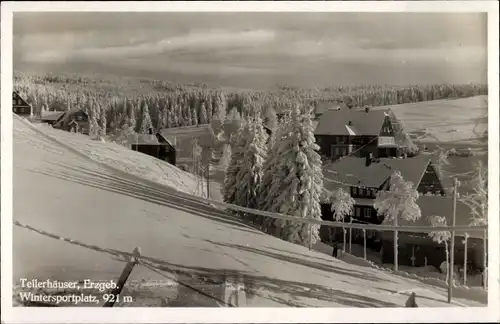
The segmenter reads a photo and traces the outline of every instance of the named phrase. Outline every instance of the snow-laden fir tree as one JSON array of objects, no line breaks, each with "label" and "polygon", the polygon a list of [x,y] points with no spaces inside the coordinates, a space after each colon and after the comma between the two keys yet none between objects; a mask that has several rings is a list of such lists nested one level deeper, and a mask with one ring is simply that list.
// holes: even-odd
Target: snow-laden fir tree
[{"label": "snow-laden fir tree", "polygon": [[97,103],[90,99],[88,108],[89,122],[89,136],[92,138],[97,138],[99,134],[98,113]]},{"label": "snow-laden fir tree", "polygon": [[[428,233],[428,236],[432,238],[432,240],[440,244],[444,243],[445,247],[446,261],[446,265],[445,269],[440,269],[447,273],[446,282],[448,282],[448,271],[452,271],[453,267],[450,266],[449,247],[448,243],[451,239],[451,235],[450,231],[445,230],[443,231],[435,231]],[[430,223],[432,227],[446,227],[447,223],[446,218],[442,216],[429,216]]]},{"label": "snow-laden fir tree", "polygon": [[[480,160],[476,165],[476,171],[474,175],[472,191],[461,197],[458,199],[470,208],[471,218],[471,226],[483,226],[488,225],[488,170]],[[487,270],[487,230],[485,230],[483,237],[483,269]]]},{"label": "snow-laden fir tree", "polygon": [[106,113],[105,109],[101,109],[100,120],[100,135],[101,137],[105,137],[107,133],[107,122]]},{"label": "snow-laden fir tree", "polygon": [[265,125],[271,129],[271,130],[273,134],[276,130],[278,125],[278,121],[276,112],[274,108],[274,107],[271,106],[264,109],[264,116],[265,114],[264,121],[264,125]]},{"label": "snow-laden fir tree", "polygon": [[[394,171],[390,178],[390,186],[389,191],[379,190],[374,201],[374,207],[377,211],[379,215],[384,215],[384,224],[394,224],[394,226],[398,226],[398,220],[403,219],[407,221],[415,221],[421,218],[421,212],[420,208],[416,202],[419,196],[418,192],[414,187],[412,182],[405,181],[399,171]],[[397,272],[398,266],[398,231],[394,230],[394,267]]]},{"label": "snow-laden fir tree", "polygon": [[245,128],[243,132],[246,140],[245,145],[242,149],[242,156],[238,172],[236,175],[236,181],[237,185],[235,195],[235,204],[245,207],[256,209],[258,208],[258,194],[262,179],[263,173],[263,164],[266,158],[266,144],[268,136],[263,126],[260,116],[257,116],[248,120],[245,124]]},{"label": "snow-laden fir tree", "polygon": [[208,123],[208,119],[207,115],[206,106],[205,102],[203,102],[200,107],[199,123],[202,124],[206,124]]},{"label": "snow-laden fir tree", "polygon": [[244,155],[243,148],[246,147],[247,135],[246,137],[245,131],[247,130],[246,123],[242,123],[240,128],[238,132],[231,137],[231,157],[230,162],[225,174],[224,184],[222,189],[224,202],[229,203],[234,203],[235,201],[236,189],[238,185],[237,180],[237,176],[241,167],[242,160]]},{"label": "snow-laden fir tree", "polygon": [[[265,209],[271,212],[275,212],[291,216],[321,220],[320,198],[323,192],[323,186],[322,163],[318,151],[319,147],[315,142],[312,120],[311,109],[303,113],[297,104],[291,111],[289,121],[283,124],[284,129],[279,133],[285,135],[275,142],[276,151],[270,153],[275,155],[277,160],[274,177],[268,192],[267,198],[270,202]],[[276,234],[287,241],[308,246],[315,243],[319,240],[319,225],[311,225],[298,222],[281,220],[277,219],[273,222],[278,229]]]},{"label": "snow-laden fir tree", "polygon": [[192,112],[192,124],[193,126],[197,126],[199,124],[198,119],[198,115],[196,110],[195,108]]},{"label": "snow-laden fir tree", "polygon": [[228,143],[224,144],[223,145],[223,149],[221,157],[219,161],[219,165],[222,171],[226,172],[231,160],[231,145]]},{"label": "snow-laden fir tree", "polygon": [[[334,219],[339,222],[343,222],[346,216],[352,216],[355,200],[351,196],[349,192],[346,191],[341,188],[339,188],[333,192],[329,199],[331,203],[331,210],[333,213]],[[343,227],[343,249],[345,253],[346,241],[346,231]],[[350,228],[350,239],[352,236],[352,231]]]},{"label": "snow-laden fir tree", "polygon": [[149,129],[152,128],[152,124],[151,117],[149,111],[148,105],[145,103],[144,103],[142,111],[142,114],[140,126],[139,133],[143,134],[147,134],[149,133]]},{"label": "snow-laden fir tree", "polygon": [[207,123],[210,123],[212,121],[213,117],[213,106],[211,98],[209,98],[209,99],[206,106],[207,119]]},{"label": "snow-laden fir tree", "polygon": [[130,103],[127,99],[126,104],[126,108],[128,112],[128,121],[126,124],[128,129],[129,127],[131,131],[135,132],[136,127],[137,123],[135,109],[135,107],[131,101]]},{"label": "snow-laden fir tree", "polygon": [[[267,156],[263,166],[263,177],[259,192],[259,209],[266,211],[267,210],[271,210],[271,207],[274,202],[270,197],[269,192],[275,178],[275,175],[278,171],[278,162],[280,157],[276,153],[283,140],[285,142],[290,135],[289,129],[290,117],[288,113],[280,122],[276,130],[272,135],[267,145]],[[263,230],[269,233],[272,233],[274,226],[274,219],[271,218],[259,217],[261,226]]]}]

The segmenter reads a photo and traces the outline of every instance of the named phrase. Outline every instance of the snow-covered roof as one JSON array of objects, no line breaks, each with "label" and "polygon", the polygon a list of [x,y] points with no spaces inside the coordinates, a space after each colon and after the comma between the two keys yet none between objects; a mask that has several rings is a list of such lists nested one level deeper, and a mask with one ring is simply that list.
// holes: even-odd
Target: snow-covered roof
[{"label": "snow-covered roof", "polygon": [[349,130],[351,130],[357,135],[379,135],[384,121],[386,117],[387,110],[375,110],[371,109],[367,112],[364,110],[357,110],[345,108],[338,110],[328,110],[323,113],[319,119],[319,123],[315,131],[315,135],[352,135]]},{"label": "snow-covered roof", "polygon": [[[399,223],[400,226],[423,226],[430,225],[430,217],[435,216],[441,216],[445,217],[449,226],[452,224],[453,202],[453,197],[431,196],[427,196],[423,195],[418,198],[417,203],[421,210],[422,217],[418,220],[414,222],[412,221],[406,221],[402,219]],[[456,213],[456,226],[467,226],[471,224],[471,212],[470,208],[459,200],[457,200]],[[480,238],[484,237],[482,232],[471,232],[467,234],[471,237]],[[457,236],[463,236],[463,233],[457,233]]]},{"label": "snow-covered roof", "polygon": [[65,112],[42,112],[41,120],[48,121],[55,121],[61,117],[61,116],[65,114]]},{"label": "snow-covered roof", "polygon": [[333,163],[327,164],[323,166],[323,176],[334,181],[326,181],[325,188],[327,188],[328,183],[341,182],[346,184],[377,188],[381,186],[391,175],[395,170],[400,171],[405,180],[413,182],[414,186],[418,186],[425,171],[431,160],[429,156],[423,155],[419,155],[414,157],[404,159],[390,158],[382,158],[374,160],[367,167],[365,158],[351,157],[345,157]]},{"label": "snow-covered roof", "polygon": [[175,145],[180,141],[194,139],[198,139],[200,145],[205,146],[213,146],[216,141],[216,136],[210,124],[202,124],[204,125],[181,127],[160,129],[159,133],[162,137]]},{"label": "snow-covered roof", "polygon": [[129,144],[146,145],[160,145],[160,144],[157,138],[154,134],[133,134],[129,135],[128,140]]}]

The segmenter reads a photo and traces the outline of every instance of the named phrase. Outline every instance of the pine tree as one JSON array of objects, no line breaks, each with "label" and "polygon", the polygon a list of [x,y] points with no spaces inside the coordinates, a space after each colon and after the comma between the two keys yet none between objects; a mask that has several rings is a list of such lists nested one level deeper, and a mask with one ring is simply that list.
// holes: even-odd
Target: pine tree
[{"label": "pine tree", "polygon": [[132,102],[128,102],[128,100],[127,99],[125,109],[127,109],[128,113],[128,120],[126,124],[126,125],[130,130],[135,132],[137,122],[136,119],[135,108]]},{"label": "pine tree", "polygon": [[208,101],[206,108],[207,118],[207,123],[210,123],[212,121],[213,117],[213,106],[211,98],[209,98]]},{"label": "pine tree", "polygon": [[258,198],[259,188],[262,180],[263,172],[263,164],[266,158],[267,153],[266,148],[267,134],[262,125],[262,121],[258,115],[255,119],[251,119],[245,125],[243,132],[246,140],[245,142],[246,146],[241,148],[243,153],[241,158],[240,165],[236,178],[237,186],[235,196],[235,204],[254,209],[258,207]]},{"label": "pine tree", "polygon": [[241,163],[244,154],[243,149],[246,145],[247,137],[243,134],[246,128],[244,122],[240,128],[238,132],[231,138],[231,157],[229,165],[226,171],[223,188],[223,198],[224,202],[229,203],[235,203],[236,197],[237,177],[241,167]]},{"label": "pine tree", "polygon": [[107,133],[107,122],[106,113],[105,109],[101,109],[100,124],[100,135],[101,137],[105,137]]},{"label": "pine tree", "polygon": [[220,168],[225,172],[226,172],[231,160],[231,145],[229,144],[224,144],[223,149],[222,155],[220,160],[219,163]]},{"label": "pine tree", "polygon": [[[322,162],[317,151],[319,147],[315,144],[314,131],[311,113],[309,109],[307,113],[301,114],[299,106],[295,106],[292,110],[289,121],[281,125],[286,129],[280,131],[281,139],[276,139],[275,145],[276,151],[272,152],[276,155],[276,166],[273,171],[275,177],[268,192],[268,203],[265,209],[272,212],[276,212],[297,217],[321,220],[320,198],[323,192]],[[290,242],[309,246],[319,240],[319,225],[312,225],[291,221],[277,220],[273,222],[278,228],[278,235]],[[271,177],[267,174],[266,178]]]},{"label": "pine tree", "polygon": [[144,134],[148,134],[150,129],[152,128],[152,124],[151,117],[149,111],[149,109],[147,103],[144,103],[143,105],[141,122],[140,126],[139,133]]},{"label": "pine tree", "polygon": [[97,103],[93,103],[93,100],[91,100],[90,99],[88,108],[90,121],[89,122],[89,136],[92,138],[96,138],[99,134],[98,114],[97,113]]},{"label": "pine tree", "polygon": [[193,126],[197,126],[198,124],[198,115],[196,109],[193,110],[192,119],[192,124]]},{"label": "pine tree", "polygon": [[200,124],[207,124],[208,122],[206,107],[206,105],[204,101],[201,105],[200,109],[200,113],[199,118]]}]

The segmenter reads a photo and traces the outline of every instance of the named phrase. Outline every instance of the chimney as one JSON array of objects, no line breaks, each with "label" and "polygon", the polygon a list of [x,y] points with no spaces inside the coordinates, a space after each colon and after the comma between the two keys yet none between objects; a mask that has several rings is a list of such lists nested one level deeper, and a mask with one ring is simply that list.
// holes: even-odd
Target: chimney
[{"label": "chimney", "polygon": [[372,153],[368,153],[365,158],[366,163],[365,164],[367,167],[370,166],[373,159],[373,155]]},{"label": "chimney", "polygon": [[153,133],[153,129],[151,128],[149,128],[149,134],[152,135]]},{"label": "chimney", "polygon": [[353,122],[352,124],[352,121],[348,121],[348,126],[352,126]]}]

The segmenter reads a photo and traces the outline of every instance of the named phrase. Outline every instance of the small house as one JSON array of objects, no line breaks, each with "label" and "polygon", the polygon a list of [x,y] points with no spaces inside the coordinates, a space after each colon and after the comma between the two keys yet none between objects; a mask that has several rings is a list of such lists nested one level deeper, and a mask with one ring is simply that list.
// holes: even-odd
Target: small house
[{"label": "small house", "polygon": [[32,116],[32,107],[20,96],[18,92],[14,91],[12,99],[13,99],[13,113],[23,117],[28,117]]},{"label": "small house", "polygon": [[83,110],[79,109],[75,109],[64,113],[63,117],[58,119],[53,125],[53,127],[59,129],[64,130],[70,132],[75,132],[84,134],[89,135],[89,117],[87,113]]},{"label": "small house", "polygon": [[65,112],[49,112],[41,115],[41,122],[44,123],[54,126],[53,125],[60,121],[64,118]]},{"label": "small house", "polygon": [[167,142],[175,148],[176,154],[176,159],[183,158],[191,158],[193,151],[193,143],[196,141],[199,146],[204,150],[212,151],[216,147],[218,142],[214,132],[210,124],[205,124],[201,125],[161,129],[157,134],[158,139],[162,144]]},{"label": "small house", "polygon": [[151,130],[148,134],[134,134],[129,136],[128,142],[132,150],[143,153],[156,158],[167,162],[173,165],[177,164],[176,163],[176,152],[174,146],[167,140],[160,142],[158,139],[158,134],[155,135]]}]

